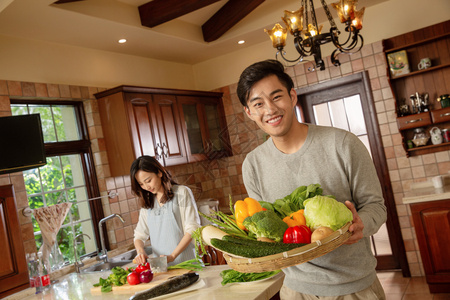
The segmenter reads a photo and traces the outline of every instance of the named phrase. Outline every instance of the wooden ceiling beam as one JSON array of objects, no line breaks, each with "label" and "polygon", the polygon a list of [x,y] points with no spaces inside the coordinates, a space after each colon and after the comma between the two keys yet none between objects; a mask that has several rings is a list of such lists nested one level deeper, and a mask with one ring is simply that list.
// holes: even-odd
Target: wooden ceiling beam
[{"label": "wooden ceiling beam", "polygon": [[204,41],[209,42],[216,40],[246,16],[258,6],[265,1],[263,0],[229,0],[222,8],[207,21],[202,25],[202,29]]},{"label": "wooden ceiling beam", "polygon": [[142,5],[138,7],[142,25],[151,28],[187,14],[204,7],[219,1],[220,0],[154,0]]}]

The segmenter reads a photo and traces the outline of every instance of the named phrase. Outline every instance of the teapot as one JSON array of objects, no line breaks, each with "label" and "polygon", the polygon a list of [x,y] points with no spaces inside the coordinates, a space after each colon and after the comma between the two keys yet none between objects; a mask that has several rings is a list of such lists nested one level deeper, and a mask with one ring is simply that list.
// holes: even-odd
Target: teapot
[{"label": "teapot", "polygon": [[434,127],[430,130],[431,140],[433,145],[441,144],[443,142],[442,133],[441,135],[441,131],[438,127]]}]

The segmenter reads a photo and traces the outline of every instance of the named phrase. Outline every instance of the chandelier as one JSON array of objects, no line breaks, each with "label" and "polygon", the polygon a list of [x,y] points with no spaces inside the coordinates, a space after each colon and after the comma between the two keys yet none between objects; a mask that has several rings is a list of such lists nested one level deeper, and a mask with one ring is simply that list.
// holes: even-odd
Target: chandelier
[{"label": "chandelier", "polygon": [[[300,9],[296,11],[289,11],[285,10],[284,17],[281,17],[288,29],[282,27],[278,22],[271,30],[265,29],[272,41],[273,47],[277,49],[276,60],[279,54],[285,62],[295,64],[304,61],[304,57],[313,56],[315,63],[315,69],[325,70],[325,66],[321,52],[321,45],[332,42],[336,49],[332,52],[331,59],[332,64],[336,66],[341,65],[337,57],[341,53],[359,52],[363,45],[363,39],[359,32],[362,28],[362,20],[365,8],[358,11],[356,9],[357,0],[341,0],[330,5],[337,11],[341,23],[345,24],[345,30],[347,34],[345,42],[341,42],[339,39],[341,33],[338,29],[332,17],[325,0],[320,0],[330,25],[330,32],[322,33],[322,25],[318,26],[316,16],[314,9],[313,0],[302,0]],[[294,36],[294,41],[295,47],[299,54],[298,58],[291,60],[286,58],[284,48],[286,44],[287,30]]]}]

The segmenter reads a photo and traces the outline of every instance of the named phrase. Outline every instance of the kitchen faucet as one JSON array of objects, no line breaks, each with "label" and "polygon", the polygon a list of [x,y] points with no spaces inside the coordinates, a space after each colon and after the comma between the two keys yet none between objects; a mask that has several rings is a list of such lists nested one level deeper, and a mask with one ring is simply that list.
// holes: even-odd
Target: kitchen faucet
[{"label": "kitchen faucet", "polygon": [[73,241],[74,252],[75,264],[74,262],[75,269],[77,273],[80,273],[80,268],[84,266],[84,264],[81,259],[81,256],[80,258],[80,262],[78,262],[77,253],[76,244],[77,246],[77,239],[82,236],[86,236],[90,239],[92,238],[87,234],[81,233],[83,234],[79,234],[76,236],[75,237]]},{"label": "kitchen faucet", "polygon": [[103,260],[105,264],[106,263],[108,262],[107,250],[106,250],[103,232],[102,228],[102,224],[108,220],[109,220],[115,217],[118,217],[121,221],[123,223],[125,222],[122,217],[118,214],[113,214],[104,218],[99,221],[99,228],[101,244],[102,250],[98,252],[97,260]]}]

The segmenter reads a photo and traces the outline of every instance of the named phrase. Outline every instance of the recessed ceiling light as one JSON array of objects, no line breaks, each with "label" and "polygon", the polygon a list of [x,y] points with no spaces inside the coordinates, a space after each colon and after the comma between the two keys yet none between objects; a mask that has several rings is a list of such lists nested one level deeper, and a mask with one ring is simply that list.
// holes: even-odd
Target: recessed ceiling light
[{"label": "recessed ceiling light", "polygon": [[127,42],[127,40],[125,39],[119,39],[118,42],[122,44]]},{"label": "recessed ceiling light", "polygon": [[238,41],[238,44],[244,44],[245,42],[245,40],[242,40]]}]

